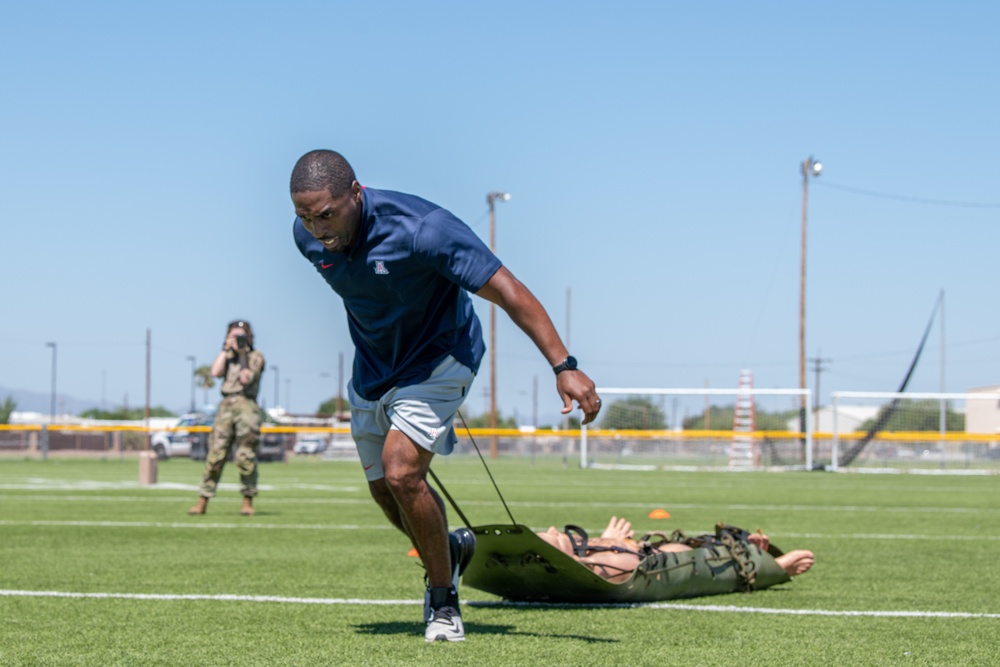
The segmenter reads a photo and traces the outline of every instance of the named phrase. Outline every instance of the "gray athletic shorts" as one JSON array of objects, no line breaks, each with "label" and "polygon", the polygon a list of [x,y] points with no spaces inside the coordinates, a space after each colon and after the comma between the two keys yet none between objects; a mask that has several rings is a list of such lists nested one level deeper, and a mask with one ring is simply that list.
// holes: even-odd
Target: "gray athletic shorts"
[{"label": "gray athletic shorts", "polygon": [[369,401],[357,395],[349,383],[349,399],[351,407],[351,430],[367,480],[372,481],[383,478],[382,454],[385,441],[390,430],[399,430],[423,448],[436,454],[450,455],[457,440],[453,426],[454,417],[467,395],[474,376],[473,371],[449,355],[433,371],[429,378],[420,384],[392,388],[377,401]]}]

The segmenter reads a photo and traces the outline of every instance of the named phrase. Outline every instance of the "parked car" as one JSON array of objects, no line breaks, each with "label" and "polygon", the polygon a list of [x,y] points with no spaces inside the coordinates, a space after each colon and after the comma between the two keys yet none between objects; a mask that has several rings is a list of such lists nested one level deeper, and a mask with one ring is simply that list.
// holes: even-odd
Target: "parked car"
[{"label": "parked car", "polygon": [[[262,432],[258,450],[258,462],[285,461],[287,456],[287,451],[294,446],[295,438],[295,433],[268,432]],[[191,441],[190,458],[197,460],[203,460],[207,457],[208,441],[210,434],[210,428],[191,433]],[[202,415],[196,426],[211,427],[214,423],[215,413]],[[262,421],[262,427],[279,426],[278,422],[261,409]],[[235,459],[235,445],[230,452],[230,461]]]},{"label": "parked car", "polygon": [[181,427],[196,425],[200,415],[196,413],[181,415],[174,427],[179,430],[169,430],[159,431],[151,435],[151,447],[159,459],[167,459],[177,456],[189,456],[191,452],[191,433]]},{"label": "parked car", "polygon": [[294,454],[318,454],[327,450],[329,443],[330,436],[326,433],[314,432],[301,432],[296,435],[296,441],[294,447]]}]

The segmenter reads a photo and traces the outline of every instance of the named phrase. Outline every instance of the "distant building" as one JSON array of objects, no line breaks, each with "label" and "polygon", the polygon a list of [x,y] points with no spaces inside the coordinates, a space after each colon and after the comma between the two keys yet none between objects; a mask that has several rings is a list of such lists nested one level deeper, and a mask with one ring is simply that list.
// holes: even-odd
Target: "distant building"
[{"label": "distant building", "polygon": [[[971,400],[967,401],[966,418],[966,433],[993,434],[1000,432],[1000,401],[993,399],[984,399],[982,400]],[[969,389],[967,393],[972,394],[982,393],[987,394],[1000,394],[1000,385]]]},{"label": "distant building", "polygon": [[[862,424],[876,417],[880,408],[876,406],[838,405],[836,413],[836,428],[839,433],[859,431]],[[832,406],[827,406],[815,411],[813,415],[813,432],[832,433],[834,429],[834,412]],[[798,415],[787,422],[789,431],[798,431],[800,427]]]},{"label": "distant building", "polygon": [[50,422],[52,417],[49,413],[45,413],[30,411],[13,411],[10,416],[10,424],[15,425],[46,425],[50,423],[61,424],[68,424],[79,425],[86,421],[72,414],[56,414],[54,417],[54,422]]}]

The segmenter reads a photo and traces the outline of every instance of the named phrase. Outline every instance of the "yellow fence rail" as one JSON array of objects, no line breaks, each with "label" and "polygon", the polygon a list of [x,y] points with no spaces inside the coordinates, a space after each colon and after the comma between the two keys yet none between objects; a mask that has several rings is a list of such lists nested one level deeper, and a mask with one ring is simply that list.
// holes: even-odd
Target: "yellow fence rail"
[{"label": "yellow fence rail", "polygon": [[[211,431],[211,426],[148,427],[143,425],[15,424],[0,424],[0,432],[39,432],[46,428],[50,431],[69,432],[132,432],[136,433],[173,432],[180,431],[206,433]],[[682,439],[731,439],[737,432],[730,430],[687,430],[681,431],[657,429],[602,429],[590,428],[587,437],[596,438],[619,438],[657,440]],[[950,431],[942,433],[935,431],[901,431],[895,432],[881,431],[876,438],[881,441],[912,442],[971,442],[992,443],[1000,441],[1000,434],[985,434]],[[553,429],[524,430],[505,428],[455,429],[460,438],[467,433],[476,436],[515,438],[533,438],[546,437],[579,438],[582,432],[578,429],[557,430]],[[312,426],[270,425],[260,428],[263,433],[314,433],[338,435],[350,435],[350,426]],[[797,440],[805,436],[802,432],[761,430],[749,432],[739,432],[739,436],[762,440]],[[838,436],[842,440],[857,440],[867,436],[864,431],[842,433]],[[815,432],[813,438],[824,440],[832,439],[833,433]]]}]

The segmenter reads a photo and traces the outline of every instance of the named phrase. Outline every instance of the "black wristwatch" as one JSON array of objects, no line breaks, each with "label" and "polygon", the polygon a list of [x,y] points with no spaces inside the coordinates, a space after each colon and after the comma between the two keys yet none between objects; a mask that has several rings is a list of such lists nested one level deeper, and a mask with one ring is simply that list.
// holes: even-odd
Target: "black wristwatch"
[{"label": "black wristwatch", "polygon": [[567,356],[565,360],[559,364],[553,367],[553,372],[557,375],[562,372],[568,370],[578,370],[578,363],[576,358],[572,356]]}]

